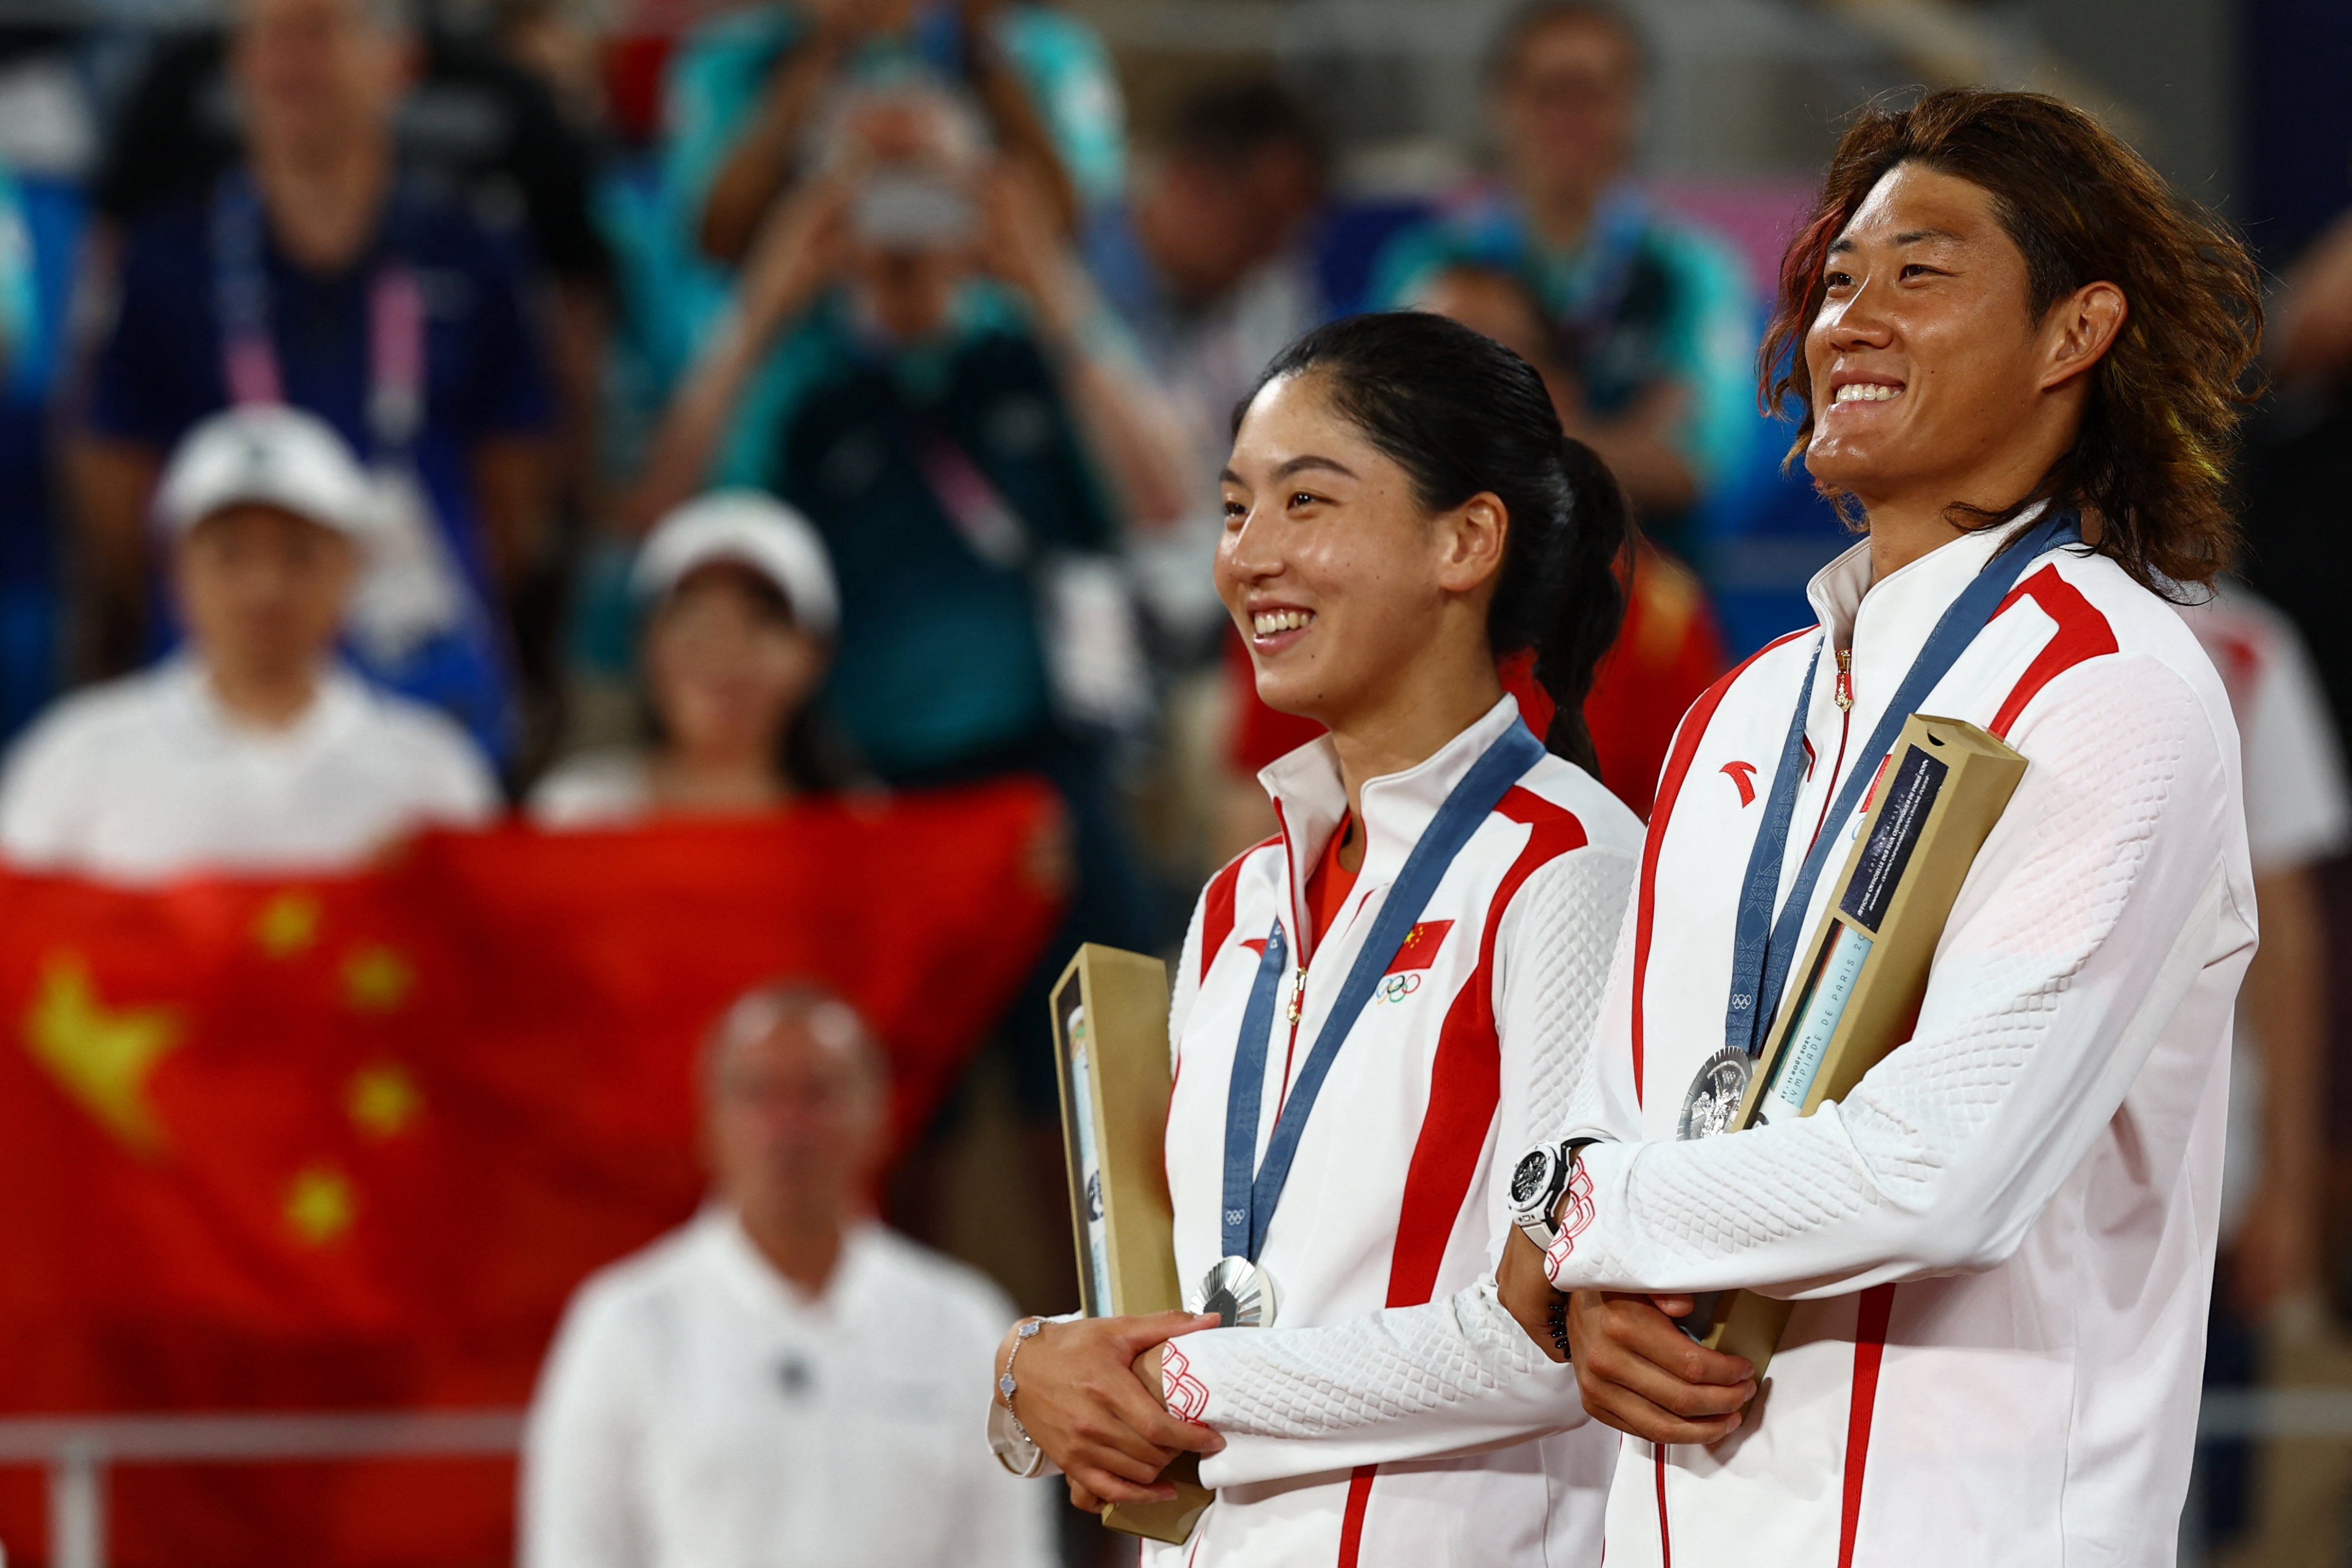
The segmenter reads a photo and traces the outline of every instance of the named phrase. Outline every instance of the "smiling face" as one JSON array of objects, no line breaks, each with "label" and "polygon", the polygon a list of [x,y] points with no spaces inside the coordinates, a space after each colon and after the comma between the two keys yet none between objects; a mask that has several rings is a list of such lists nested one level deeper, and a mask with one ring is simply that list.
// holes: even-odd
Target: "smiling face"
[{"label": "smiling face", "polygon": [[1277,710],[1315,719],[1337,731],[1396,701],[1416,665],[1440,661],[1449,650],[1486,658],[1484,618],[1502,555],[1505,521],[1496,498],[1483,492],[1452,511],[1433,515],[1423,508],[1405,470],[1329,404],[1319,374],[1312,371],[1271,381],[1254,398],[1241,424],[1223,480],[1225,524],[1214,567],[1219,593],[1250,648],[1259,697]]},{"label": "smiling face", "polygon": [[768,581],[744,566],[719,561],[689,573],[656,610],[646,628],[645,655],[650,693],[664,731],[679,757],[717,765],[776,757],[792,720],[812,695],[825,668],[824,647],[793,624],[781,595]]},{"label": "smiling face", "polygon": [[1957,502],[2003,505],[2039,481],[2053,441],[2062,452],[2073,430],[2053,433],[2051,422],[2079,419],[2078,398],[2050,398],[2088,366],[2067,340],[2070,312],[2055,308],[2039,323],[2032,317],[2027,265],[1984,187],[1918,164],[1905,163],[1884,175],[1834,242],[1825,261],[1826,291],[1804,343],[1815,424],[1805,463],[1817,480],[1853,495],[1867,508],[1918,497],[1939,508]]}]

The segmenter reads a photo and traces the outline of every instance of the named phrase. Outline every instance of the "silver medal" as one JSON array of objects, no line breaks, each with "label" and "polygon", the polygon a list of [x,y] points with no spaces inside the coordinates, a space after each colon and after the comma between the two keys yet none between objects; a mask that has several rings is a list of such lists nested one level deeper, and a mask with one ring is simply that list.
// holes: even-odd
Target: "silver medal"
[{"label": "silver medal", "polygon": [[1273,1324],[1276,1302],[1272,1279],[1262,1268],[1244,1257],[1233,1255],[1220,1259],[1204,1277],[1195,1311],[1216,1314],[1223,1327],[1269,1327]]},{"label": "silver medal", "polygon": [[1680,1118],[1677,1136],[1685,1141],[1710,1137],[1733,1130],[1754,1070],[1752,1059],[1743,1051],[1730,1046],[1720,1048],[1703,1064],[1687,1091]]}]

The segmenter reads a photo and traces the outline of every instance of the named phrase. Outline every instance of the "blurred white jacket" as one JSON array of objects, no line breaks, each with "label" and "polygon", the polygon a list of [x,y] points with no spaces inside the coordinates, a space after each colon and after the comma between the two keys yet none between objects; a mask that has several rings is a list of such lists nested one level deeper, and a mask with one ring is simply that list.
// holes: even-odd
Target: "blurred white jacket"
[{"label": "blurred white jacket", "polygon": [[[2000,542],[1990,530],[1947,544],[1873,584],[1866,542],[1826,567],[1811,589],[1822,625],[1772,644],[1694,705],[1670,753],[1600,1027],[1594,1096],[1563,1131],[1624,1139],[1584,1152],[1592,1214],[1559,1278],[1564,1286],[1678,1291],[1756,1287],[1798,1301],[1750,1423],[1714,1447],[1625,1442],[1608,1510],[1610,1568],[1763,1564],[2170,1564],[2191,1458],[2217,1225],[2232,1003],[2256,938],[2237,735],[2221,682],[2179,615],[2107,559],[2056,549],[2039,560],[1920,708],[2004,733],[2030,766],[1973,867],[1941,938],[1914,1033],[1844,1099],[1811,1117],[1696,1142],[1673,1142],[1688,1085],[1722,1045],[1741,878],[1806,668],[1820,661],[1805,735],[1815,763],[1799,794],[1781,890],[1820,832],[1839,836],[1806,930],[1837,892],[1851,822],[1820,820],[1930,629]],[[1853,710],[1840,711],[1831,648],[1851,643]]]},{"label": "blurred white jacket", "polygon": [[668,1237],[592,1277],[574,1300],[542,1373],[525,1438],[521,1563],[531,1568],[1049,1568],[1049,1514],[1061,1483],[1020,1481],[1003,1472],[982,1444],[971,1390],[990,1381],[995,1345],[1015,1315],[1013,1304],[978,1273],[871,1223],[853,1227],[824,1296],[809,1300],[761,1257],[731,1212],[715,1207]]}]

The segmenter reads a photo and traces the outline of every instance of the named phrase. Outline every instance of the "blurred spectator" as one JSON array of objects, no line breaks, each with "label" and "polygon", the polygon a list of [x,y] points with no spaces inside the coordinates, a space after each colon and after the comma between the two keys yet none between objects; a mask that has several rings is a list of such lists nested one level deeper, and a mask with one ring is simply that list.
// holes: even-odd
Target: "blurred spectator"
[{"label": "blurred spectator", "polygon": [[385,531],[357,595],[351,628],[353,656],[371,675],[457,714],[495,756],[514,739],[504,592],[539,557],[546,521],[550,406],[542,351],[516,247],[482,225],[444,181],[399,162],[393,121],[414,60],[414,42],[382,0],[243,0],[230,60],[246,132],[246,157],[210,187],[159,205],[131,228],[123,251],[116,311],[96,370],[89,440],[77,468],[94,616],[111,667],[121,667],[139,647],[143,581],[140,521],[161,454],[200,417],[227,404],[285,401],[322,415],[367,457],[387,498]]},{"label": "blurred spectator", "polygon": [[991,1377],[994,1342],[1013,1317],[1013,1304],[979,1275],[863,1217],[878,1156],[887,1089],[881,1054],[849,1005],[814,985],[781,983],[743,996],[712,1031],[703,1058],[704,1136],[717,1201],[685,1228],[591,1279],[575,1299],[544,1370],[526,1435],[521,1560],[527,1568],[744,1568],[787,1562],[877,1568],[1044,1568],[1049,1561],[1048,1490],[1007,1477],[976,1437],[966,1394],[974,1376]]},{"label": "blurred spectator", "polygon": [[744,258],[765,216],[813,165],[810,154],[844,82],[900,79],[911,72],[965,88],[982,107],[997,146],[1044,182],[1065,233],[1074,226],[1079,208],[1116,198],[1123,177],[1124,130],[1116,72],[1097,34],[1077,17],[1028,0],[768,0],[708,24],[687,40],[673,67],[667,93],[671,136],[667,183],[705,255],[731,265]]},{"label": "blurred spectator", "polygon": [[535,787],[530,805],[532,816],[552,827],[617,826],[659,814],[745,814],[782,809],[798,795],[835,791],[851,781],[847,760],[814,704],[838,627],[838,596],[823,543],[805,519],[762,491],[714,491],[675,511],[654,531],[634,564],[632,586],[646,613],[641,652],[652,744],[642,750],[593,753],[560,765]]},{"label": "blurred spectator", "polygon": [[[394,126],[404,160],[433,171],[486,207],[518,207],[540,261],[562,283],[593,290],[606,283],[611,261],[590,212],[591,150],[529,67],[478,41],[436,26],[420,28],[415,79],[398,110]],[[244,136],[226,33],[206,28],[165,36],[156,44],[111,126],[93,180],[92,199],[100,217],[126,231],[156,208],[192,193],[202,193],[239,162]]]},{"label": "blurred spectator", "polygon": [[290,408],[259,407],[224,413],[198,426],[174,457],[156,505],[171,540],[172,574],[189,638],[183,653],[156,668],[67,698],[20,742],[0,783],[0,850],[15,864],[144,881],[199,869],[331,868],[358,862],[397,836],[426,822],[478,823],[497,811],[497,784],[472,743],[440,714],[373,689],[334,662],[333,647],[365,554],[380,534],[379,500],[339,437],[322,422]]},{"label": "blurred spectator", "polygon": [[1659,216],[1631,176],[1643,108],[1643,46],[1626,16],[1604,0],[1533,0],[1504,26],[1488,63],[1503,184],[1471,193],[1435,220],[1394,239],[1376,269],[1373,298],[1391,304],[1411,301],[1437,269],[1467,261],[1511,271],[1532,290],[1561,335],[1570,383],[1569,430],[1601,454],[1640,510],[1646,530],[1679,549],[1686,515],[1738,458],[1754,427],[1755,310],[1738,258],[1721,242]]},{"label": "blurred spectator", "polygon": [[1185,493],[1181,456],[1116,329],[1023,164],[984,163],[972,118],[936,91],[874,89],[845,109],[829,176],[803,185],[771,219],[744,270],[731,317],[677,394],[643,484],[642,512],[656,512],[711,480],[772,490],[809,517],[824,541],[841,591],[841,627],[824,699],[859,755],[888,784],[923,787],[1030,772],[1051,780],[1068,806],[1076,878],[1067,918],[1030,989],[1007,1013],[1021,1104],[1041,1126],[1058,1117],[1044,998],[1062,955],[1081,940],[1146,950],[1157,940],[1113,780],[1111,738],[1138,721],[1149,690],[1118,572],[1109,476],[1150,515],[1173,515]]},{"label": "blurred spectator", "polygon": [[1323,204],[1329,157],[1324,139],[1303,106],[1273,81],[1253,81],[1202,89],[1181,104],[1161,143],[1141,163],[1128,206],[1093,226],[1087,256],[1105,294],[1139,344],[1147,364],[1181,419],[1189,456],[1187,501],[1177,526],[1132,544],[1139,585],[1165,647],[1181,666],[1213,662],[1228,624],[1210,573],[1223,516],[1216,479],[1231,446],[1233,413],[1275,353],[1322,317],[1313,262],[1301,242]]},{"label": "blurred spectator", "polygon": [[2276,393],[2258,418],[2248,450],[2245,576],[2302,629],[2329,694],[2339,727],[2352,727],[2352,620],[2343,615],[2344,584],[2352,581],[2352,531],[2345,526],[2347,496],[2352,496],[2352,213],[2347,213],[2315,240],[2291,268],[2267,318],[2266,342]]},{"label": "blurred spectator", "polygon": [[[2240,728],[2246,821],[2263,938],[2240,994],[2230,1079],[2227,1153],[2221,1196],[2221,1251],[2207,1351],[2207,1385],[2241,1388],[2263,1381],[2265,1338],[2306,1339],[2318,1320],[2326,1239],[2328,939],[2317,868],[2352,846],[2352,808],[2336,729],[2301,637],[2282,613],[2242,584],[2229,581],[2207,603],[2184,606],[2183,614],[2221,675]],[[2254,1511],[2253,1448],[2242,1441],[2207,1443],[2199,1453],[2203,1533],[2216,1543],[2232,1538],[2250,1522]]]},{"label": "blurred spectator", "polygon": [[2270,354],[2273,374],[2283,387],[2295,391],[2321,386],[2341,390],[2352,378],[2352,213],[2341,217],[2304,252],[2292,271],[2272,324]]},{"label": "blurred spectator", "polygon": [[39,246],[23,190],[8,172],[0,168],[0,742],[16,732],[55,693],[58,673],[58,585],[49,502],[47,397],[56,334],[49,329]]},{"label": "blurred spectator", "polygon": [[2318,1286],[2327,1002],[2326,942],[2315,868],[2352,847],[2352,807],[2336,728],[2300,634],[2274,606],[2237,582],[2225,582],[2208,602],[2183,607],[2184,616],[2221,676],[2241,731],[2246,819],[2263,938],[2242,989],[2231,1076],[2231,1117],[2222,1199],[2225,1285],[2241,1317],[2258,1321],[2284,1300],[2310,1297]]}]

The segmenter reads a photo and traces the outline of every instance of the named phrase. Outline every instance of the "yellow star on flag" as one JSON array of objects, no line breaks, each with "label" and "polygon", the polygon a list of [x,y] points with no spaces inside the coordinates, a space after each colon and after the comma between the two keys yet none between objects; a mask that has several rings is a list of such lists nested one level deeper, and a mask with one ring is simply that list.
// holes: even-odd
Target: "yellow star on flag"
[{"label": "yellow star on flag", "polygon": [[380,1139],[394,1137],[407,1128],[423,1109],[422,1096],[406,1069],[397,1063],[380,1063],[361,1069],[351,1080],[346,1106],[352,1121],[366,1134]]},{"label": "yellow star on flag", "polygon": [[163,1128],[145,1095],[147,1081],[160,1058],[180,1043],[180,1023],[173,1010],[158,1007],[107,1009],[97,995],[85,963],[74,954],[51,957],[25,1020],[25,1040],[29,1052],[84,1109],[136,1153],[151,1156],[161,1153],[165,1141]]},{"label": "yellow star on flag", "polygon": [[255,921],[254,937],[269,958],[284,960],[310,948],[317,940],[322,912],[320,901],[314,895],[288,890],[270,899]]},{"label": "yellow star on flag", "polygon": [[397,1009],[414,986],[415,973],[406,961],[392,948],[379,944],[359,949],[347,959],[342,970],[347,996],[352,1007],[360,1012],[383,1013]]},{"label": "yellow star on flag", "polygon": [[297,1174],[289,1189],[284,1210],[288,1224],[301,1240],[312,1246],[327,1246],[349,1231],[353,1223],[357,1205],[350,1181],[339,1171],[322,1166],[308,1168]]}]

